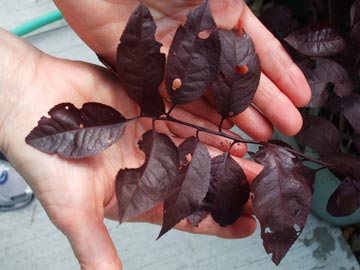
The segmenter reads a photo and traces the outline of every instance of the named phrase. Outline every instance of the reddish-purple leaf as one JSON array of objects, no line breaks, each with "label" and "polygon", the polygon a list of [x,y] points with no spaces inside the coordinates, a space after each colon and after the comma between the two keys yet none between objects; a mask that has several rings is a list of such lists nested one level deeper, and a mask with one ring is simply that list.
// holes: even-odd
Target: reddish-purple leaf
[{"label": "reddish-purple leaf", "polygon": [[302,174],[307,182],[313,194],[314,190],[313,186],[315,181],[316,175],[316,170],[315,170],[303,165],[298,165],[300,166],[297,166],[296,170],[299,170],[299,174]]},{"label": "reddish-purple leaf", "polygon": [[332,164],[331,169],[334,172],[338,175],[345,177],[349,176],[356,179],[360,180],[360,160],[359,156],[349,154],[339,153],[331,156],[323,157],[322,156],[321,160],[327,163]]},{"label": "reddish-purple leaf", "polygon": [[348,177],[343,180],[334,192],[330,197],[327,204],[327,210],[332,216],[339,217],[347,216],[353,214],[360,206],[360,181]]},{"label": "reddish-purple leaf", "polygon": [[119,208],[119,216],[120,222],[127,221],[141,213],[152,208],[167,198],[172,191],[176,186],[176,178],[178,173],[179,161],[177,148],[167,135],[150,130],[143,134],[142,140],[139,141],[139,148],[144,152],[146,157],[143,165],[136,169],[121,169],[116,178],[116,192]]},{"label": "reddish-purple leaf", "polygon": [[353,135],[352,138],[353,144],[354,144],[359,155],[360,155],[360,134],[357,134],[357,133]]},{"label": "reddish-purple leaf", "polygon": [[303,54],[309,56],[326,56],[331,55],[342,52],[346,49],[346,43],[340,35],[333,27],[326,25],[316,25],[306,27],[296,31],[286,37],[285,40],[294,48]]},{"label": "reddish-purple leaf", "polygon": [[85,103],[81,109],[77,109],[72,103],[62,103],[52,108],[49,112],[50,118],[42,117],[38,123],[38,126],[34,128],[26,138],[26,142],[37,149],[47,153],[56,153],[63,157],[74,159],[82,158],[94,155],[104,150],[119,140],[125,130],[128,120],[123,117],[120,113],[111,107],[100,103]]},{"label": "reddish-purple leaf", "polygon": [[230,156],[229,152],[213,158],[211,168],[211,188],[214,194],[213,199],[213,203],[211,211],[211,215],[216,222],[222,226],[231,225],[237,220],[242,213],[244,206],[249,198],[249,186],[244,172],[238,163]]},{"label": "reddish-purple leaf", "polygon": [[211,210],[212,204],[207,202],[208,201],[204,200],[197,210],[187,217],[187,219],[190,223],[192,226],[197,227],[209,214]]},{"label": "reddish-purple leaf", "polygon": [[253,200],[253,207],[255,215],[259,219],[261,226],[261,235],[266,252],[272,254],[272,259],[274,263],[279,264],[281,260],[298,237],[303,229],[311,207],[312,191],[307,181],[301,172],[302,165],[296,157],[281,147],[273,145],[268,145],[260,149],[255,156],[255,161],[263,165],[264,167],[260,174],[254,180],[252,190],[254,195]]},{"label": "reddish-purple leaf", "polygon": [[176,187],[172,190],[170,195],[165,199],[164,204],[163,224],[158,239],[172,228],[180,221],[188,216],[197,209],[204,199],[209,188],[211,164],[211,159],[207,149],[199,140],[194,137],[190,137],[183,142],[179,147],[179,157],[181,168],[176,180]]},{"label": "reddish-purple leaf", "polygon": [[304,122],[301,130],[297,136],[298,141],[304,146],[307,146],[317,153],[322,156],[328,156],[339,153],[340,151],[341,138],[340,133],[338,130],[331,122],[324,118],[310,115],[305,115],[303,118]]},{"label": "reddish-purple leaf", "polygon": [[106,67],[116,75],[117,74],[117,70],[116,69],[107,59],[102,56],[98,54],[96,54],[98,58],[99,61]]},{"label": "reddish-purple leaf", "polygon": [[209,189],[204,200],[198,209],[187,218],[193,226],[197,226],[211,212],[213,219],[222,226],[230,225],[234,223],[242,213],[244,206],[249,198],[249,186],[245,175],[239,164],[231,157],[229,153],[225,153],[212,159],[211,170],[211,180]]},{"label": "reddish-purple leaf", "polygon": [[351,26],[353,26],[357,23],[360,22],[360,0],[355,0],[351,8],[350,16],[351,22]]},{"label": "reddish-purple leaf", "polygon": [[153,18],[148,9],[142,2],[132,14],[121,37],[117,50],[116,61],[116,68],[119,75],[119,79],[128,95],[138,103],[143,114],[160,115],[164,113],[165,109],[164,103],[159,93],[159,86],[163,78],[165,63],[165,55],[159,52],[162,44],[155,40],[156,25]]},{"label": "reddish-purple leaf", "polygon": [[345,117],[356,132],[360,134],[360,94],[354,93],[351,94],[351,95],[345,98],[341,98],[334,96],[330,98],[328,104],[327,102],[326,108],[333,112],[341,112]]},{"label": "reddish-purple leaf", "polygon": [[198,98],[207,90],[216,77],[220,59],[220,43],[218,31],[215,23],[210,11],[208,0],[201,5],[190,12],[185,25],[178,28],[176,32],[172,43],[169,52],[166,70],[166,89],[171,99],[174,104],[182,104],[189,103]]},{"label": "reddish-purple leaf", "polygon": [[339,64],[335,61],[323,58],[316,58],[315,61],[304,60],[298,64],[307,79],[312,91],[312,98],[308,106],[311,107],[320,107],[325,105],[328,99],[329,95],[327,91],[327,87],[330,82],[333,86],[335,94],[340,97],[345,97],[350,95],[354,89],[354,85],[352,81],[349,76],[348,72]]},{"label": "reddish-purple leaf", "polygon": [[244,32],[242,36],[240,36],[238,31],[220,30],[221,50],[221,55],[219,69],[219,75],[213,84],[214,98],[216,109],[224,119],[235,116],[245,110],[252,102],[259,83],[261,71],[260,62],[253,43],[248,34]]},{"label": "reddish-purple leaf", "polygon": [[360,21],[358,21],[352,28],[351,33],[351,37],[354,44],[359,47],[360,45],[359,46],[360,40]]}]

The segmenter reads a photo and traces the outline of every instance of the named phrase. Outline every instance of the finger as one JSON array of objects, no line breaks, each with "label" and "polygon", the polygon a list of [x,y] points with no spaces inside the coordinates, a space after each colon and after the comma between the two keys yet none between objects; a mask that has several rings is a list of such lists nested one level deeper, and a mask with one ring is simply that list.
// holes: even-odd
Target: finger
[{"label": "finger", "polygon": [[232,122],[241,130],[255,140],[266,141],[272,137],[273,133],[273,127],[269,120],[265,118],[263,114],[258,111],[257,109],[250,105],[246,110],[231,119]]},{"label": "finger", "polygon": [[245,7],[239,22],[239,29],[244,28],[247,33],[251,36],[254,41],[257,53],[259,55],[263,72],[288,96],[292,103],[299,107],[306,105],[309,101],[311,96],[310,88],[303,74],[287,53],[280,43],[266,28],[251,11],[248,7]]},{"label": "finger", "polygon": [[[219,127],[206,120],[200,117],[195,116],[192,114],[179,108],[175,107],[173,114],[177,119],[182,119],[183,121],[187,121],[192,124],[209,130],[217,131]],[[227,151],[230,147],[234,140],[211,134],[205,131],[199,133],[200,139],[203,143],[213,147],[217,148],[221,151]],[[174,138],[178,137],[182,139],[187,138],[191,136],[196,136],[197,129],[184,125],[172,122],[168,122],[168,126]],[[233,155],[239,156],[243,156],[246,152],[246,144],[238,143],[233,145],[231,149]],[[241,137],[237,134],[233,132],[224,130],[225,133],[233,137],[241,139]]]},{"label": "finger", "polygon": [[[214,124],[218,126],[221,122],[222,118],[219,113],[215,110],[214,99],[212,91],[208,90],[203,97],[196,99],[190,103],[182,105],[177,105],[177,107],[182,109],[192,114],[205,119]],[[165,100],[168,112],[172,104],[171,100],[166,90],[165,82],[164,80],[160,86],[160,93]],[[222,124],[222,129],[230,129],[233,127],[233,123],[229,120],[226,119]]]},{"label": "finger", "polygon": [[[195,234],[203,234],[216,236],[221,238],[230,239],[234,239],[248,237],[255,231],[256,227],[256,220],[251,216],[246,214],[239,217],[234,224],[224,227],[215,222],[211,215],[208,215],[204,220],[200,222],[198,227],[194,227],[186,218],[180,221],[174,228],[178,230],[184,231]],[[138,217],[131,221],[138,222],[147,222],[158,225],[161,225],[163,217],[163,204],[159,204],[156,208],[151,209],[146,215]]]},{"label": "finger", "polygon": [[256,105],[262,112],[269,121],[281,132],[286,135],[291,136],[296,134],[300,129],[302,125],[302,118],[297,108],[293,104],[291,100],[282,92],[278,88],[266,75],[262,74],[261,75],[259,87],[254,97],[253,101]]},{"label": "finger", "polygon": [[92,50],[106,59],[113,65],[115,61],[115,54],[119,39],[119,33],[121,33],[125,27],[127,18],[131,12],[135,9],[138,4],[138,1],[128,1],[125,6],[120,3],[122,1],[95,1],[79,0],[75,1],[69,0],[55,0],[54,3],[61,11],[64,17],[68,23],[77,34]]},{"label": "finger", "polygon": [[95,269],[110,270],[118,270],[122,268],[122,265],[108,232],[102,220],[98,220],[94,215],[94,213],[86,213],[82,215],[78,213],[75,215],[72,213],[68,213],[73,217],[71,220],[71,224],[62,224],[59,227],[65,234],[68,238],[75,254],[81,266],[81,270],[91,270]]},{"label": "finger", "polygon": [[249,215],[243,215],[238,218],[234,224],[225,227],[218,224],[214,221],[211,215],[207,215],[209,216],[199,223],[198,227],[194,227],[187,219],[180,221],[175,227],[175,229],[192,233],[197,234],[203,234],[216,236],[221,238],[230,239],[235,239],[244,238],[249,236],[253,234],[256,229],[256,222],[255,218]]},{"label": "finger", "polygon": [[[190,104],[182,105],[179,107],[197,116],[201,117],[218,126],[220,124],[221,120],[221,116],[207,100],[203,98],[201,98],[194,101]],[[229,129],[233,127],[232,121],[226,120],[222,123],[222,128],[225,129]]]},{"label": "finger", "polygon": [[[246,110],[239,114],[234,117],[228,119],[233,123],[242,131],[255,140],[266,141],[273,135],[273,126],[260,111],[251,106],[249,106]],[[214,99],[213,91],[207,91],[204,96],[207,102],[214,105]]]}]

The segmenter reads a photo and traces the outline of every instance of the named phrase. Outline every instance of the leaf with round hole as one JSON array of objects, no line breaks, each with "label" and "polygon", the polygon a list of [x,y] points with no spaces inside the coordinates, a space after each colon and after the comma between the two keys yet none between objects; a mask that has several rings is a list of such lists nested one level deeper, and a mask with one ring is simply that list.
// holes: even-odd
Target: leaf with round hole
[{"label": "leaf with round hole", "polygon": [[203,95],[216,77],[220,56],[220,44],[218,31],[210,10],[208,0],[204,3],[190,12],[184,26],[179,26],[176,32],[169,51],[166,69],[166,88],[171,100],[175,104],[184,104],[189,103]]},{"label": "leaf with round hole", "polygon": [[56,153],[65,158],[77,159],[87,157],[99,153],[114,144],[124,133],[128,120],[123,117],[120,113],[111,107],[103,104],[91,102],[92,103],[85,103],[81,109],[77,109],[73,104],[69,103],[58,104],[49,111],[50,118],[42,117],[39,122],[37,127],[34,128],[26,138],[26,142],[37,149],[47,153]]},{"label": "leaf with round hole", "polygon": [[258,86],[260,78],[261,70],[259,58],[255,50],[252,40],[245,31],[241,36],[237,30],[220,30],[221,50],[221,54],[218,77],[213,83],[214,99],[216,110],[222,115],[223,119],[235,116],[245,110],[252,102]]},{"label": "leaf with round hole", "polygon": [[[302,172],[303,166],[295,156],[282,147],[273,145],[268,145],[261,148],[255,155],[254,160],[264,166],[260,174],[256,176],[252,185],[253,197],[253,209],[256,217],[259,219],[261,227],[261,235],[266,252],[272,255],[272,259],[277,266],[299,236],[305,225],[307,217],[310,211],[312,196],[312,190],[309,184],[310,181],[306,180]],[[306,176],[308,174],[306,169]]]}]

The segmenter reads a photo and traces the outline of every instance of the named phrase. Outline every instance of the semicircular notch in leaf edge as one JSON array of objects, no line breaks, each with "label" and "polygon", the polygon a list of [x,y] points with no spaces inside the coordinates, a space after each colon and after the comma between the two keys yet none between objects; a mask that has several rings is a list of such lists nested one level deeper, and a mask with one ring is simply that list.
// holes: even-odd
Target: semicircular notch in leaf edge
[{"label": "semicircular notch in leaf edge", "polygon": [[168,197],[170,193],[176,186],[176,178],[178,174],[179,160],[177,148],[168,136],[164,134],[149,130],[143,134],[142,138],[139,142],[139,149],[145,153],[145,162],[141,167],[134,169],[121,169],[116,176],[116,195],[118,200],[119,210],[119,218],[120,222],[125,222],[141,213],[154,207]]},{"label": "semicircular notch in leaf edge", "polygon": [[30,145],[41,151],[52,154],[56,153],[65,158],[76,159],[87,157],[97,154],[114,144],[122,136],[129,121],[122,116],[118,111],[109,106],[104,104],[91,102],[92,103],[85,103],[81,109],[77,109],[73,104],[69,103],[58,104],[49,111],[50,118],[42,117],[35,128],[29,134],[26,138],[26,142]]}]

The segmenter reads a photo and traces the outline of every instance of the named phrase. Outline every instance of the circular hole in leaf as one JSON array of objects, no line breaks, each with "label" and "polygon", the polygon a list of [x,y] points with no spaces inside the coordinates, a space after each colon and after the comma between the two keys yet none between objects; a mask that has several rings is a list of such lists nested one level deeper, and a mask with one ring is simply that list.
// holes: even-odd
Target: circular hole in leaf
[{"label": "circular hole in leaf", "polygon": [[237,66],[235,70],[235,72],[241,75],[244,75],[248,73],[248,66],[246,65],[240,65],[242,66]]},{"label": "circular hole in leaf", "polygon": [[212,32],[212,30],[210,29],[206,29],[198,33],[198,38],[203,39],[208,39],[210,36]]},{"label": "circular hole in leaf", "polygon": [[174,80],[172,86],[172,90],[175,91],[182,86],[182,82],[180,78],[178,78]]}]

